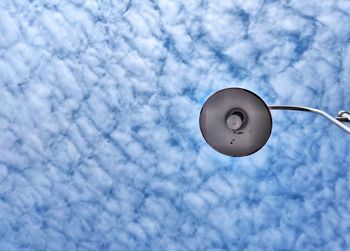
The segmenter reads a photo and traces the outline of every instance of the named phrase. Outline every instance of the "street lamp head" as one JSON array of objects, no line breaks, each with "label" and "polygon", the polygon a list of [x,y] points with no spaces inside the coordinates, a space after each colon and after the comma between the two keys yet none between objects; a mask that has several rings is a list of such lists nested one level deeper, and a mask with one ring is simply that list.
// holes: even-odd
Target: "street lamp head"
[{"label": "street lamp head", "polygon": [[220,153],[230,156],[247,156],[257,151],[265,145],[271,133],[272,125],[271,113],[268,107],[260,97],[248,90],[240,88],[228,88],[219,91],[210,96],[206,101],[201,111],[199,121],[202,134],[208,144]]}]

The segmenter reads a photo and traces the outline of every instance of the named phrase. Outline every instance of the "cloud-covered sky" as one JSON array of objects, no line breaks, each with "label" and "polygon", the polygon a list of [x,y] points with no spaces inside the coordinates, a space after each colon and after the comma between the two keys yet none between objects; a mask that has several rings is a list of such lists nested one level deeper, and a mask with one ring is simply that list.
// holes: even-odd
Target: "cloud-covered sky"
[{"label": "cloud-covered sky", "polygon": [[283,1],[253,0],[212,1],[198,0],[31,0],[5,0],[0,2],[0,250],[328,250],[350,250],[350,138],[342,131],[317,115],[285,111],[273,111],[273,132],[266,146],[254,155],[242,158],[230,158],[216,152],[206,144],[200,133],[198,122],[199,111],[206,98],[219,89],[236,86],[253,90],[269,104],[304,105],[322,109],[334,114],[343,109],[350,109],[350,1],[287,0]]}]

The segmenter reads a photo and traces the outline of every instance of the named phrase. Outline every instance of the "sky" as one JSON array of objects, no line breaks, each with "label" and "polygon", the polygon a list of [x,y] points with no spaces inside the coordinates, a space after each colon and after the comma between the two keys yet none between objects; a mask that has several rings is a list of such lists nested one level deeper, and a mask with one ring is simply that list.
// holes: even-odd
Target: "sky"
[{"label": "sky", "polygon": [[1,250],[224,250],[350,250],[350,137],[328,121],[314,114],[291,111],[272,111],[274,129],[268,142],[259,152],[247,157],[233,158],[220,154],[207,145],[199,130],[199,112],[204,102],[213,93],[226,87],[241,87],[255,92],[270,105],[304,105],[324,110],[335,116],[339,110],[350,110],[350,1],[286,0],[217,0],[1,0],[0,5],[0,246]]}]

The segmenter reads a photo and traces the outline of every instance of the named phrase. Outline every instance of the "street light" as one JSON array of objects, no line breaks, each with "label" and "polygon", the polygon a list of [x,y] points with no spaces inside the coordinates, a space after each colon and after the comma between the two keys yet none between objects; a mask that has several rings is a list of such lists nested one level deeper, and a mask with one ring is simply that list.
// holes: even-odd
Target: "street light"
[{"label": "street light", "polygon": [[199,121],[201,133],[208,144],[220,153],[230,156],[240,157],[249,155],[254,153],[263,147],[269,139],[272,128],[272,118],[270,110],[289,110],[311,112],[321,115],[345,131],[350,135],[350,128],[341,122],[350,122],[350,113],[343,111],[339,112],[337,117],[333,117],[326,112],[316,109],[307,107],[299,106],[277,105],[269,106],[258,96],[254,93],[248,90],[241,88],[226,88],[215,93],[208,98],[201,109]]}]

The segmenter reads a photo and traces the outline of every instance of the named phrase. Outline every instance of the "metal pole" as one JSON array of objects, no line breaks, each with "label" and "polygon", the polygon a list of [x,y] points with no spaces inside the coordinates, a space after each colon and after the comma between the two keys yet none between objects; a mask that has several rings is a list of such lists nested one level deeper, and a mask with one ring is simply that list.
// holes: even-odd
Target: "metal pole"
[{"label": "metal pole", "polygon": [[321,115],[326,118],[349,134],[350,134],[350,127],[346,126],[341,122],[350,122],[350,114],[347,112],[342,111],[338,113],[338,116],[334,118],[329,114],[321,110],[320,110],[313,108],[301,106],[278,105],[272,105],[268,107],[271,110],[289,110],[302,111],[315,113]]}]

